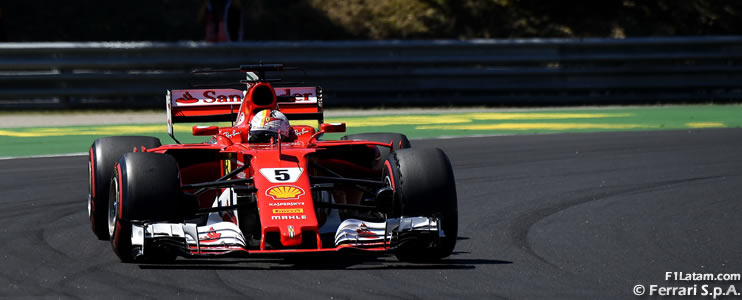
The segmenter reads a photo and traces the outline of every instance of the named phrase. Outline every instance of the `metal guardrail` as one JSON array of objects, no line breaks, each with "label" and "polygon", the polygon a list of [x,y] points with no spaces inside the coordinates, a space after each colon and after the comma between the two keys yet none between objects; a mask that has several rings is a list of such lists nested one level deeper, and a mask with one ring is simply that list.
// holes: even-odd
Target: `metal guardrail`
[{"label": "metal guardrail", "polygon": [[[641,103],[670,103],[694,101],[739,101],[742,97],[742,36],[719,37],[643,38],[621,39],[555,39],[388,41],[293,42],[254,42],[219,44],[196,42],[161,43],[139,42],[75,43],[0,43],[0,108],[36,108],[161,107],[165,89],[186,88],[205,79],[190,73],[192,69],[235,67],[241,64],[258,62],[279,63],[305,68],[306,74],[288,74],[295,80],[303,80],[306,84],[323,86],[328,106],[433,105],[537,105]],[[234,82],[241,78],[240,73],[207,79]]]}]

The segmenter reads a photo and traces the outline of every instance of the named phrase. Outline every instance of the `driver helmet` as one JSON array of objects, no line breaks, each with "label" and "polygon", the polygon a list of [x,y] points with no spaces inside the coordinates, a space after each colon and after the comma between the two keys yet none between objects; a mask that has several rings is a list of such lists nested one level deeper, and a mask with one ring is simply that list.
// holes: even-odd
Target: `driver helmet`
[{"label": "driver helmet", "polygon": [[271,142],[271,138],[274,142],[278,142],[280,134],[281,140],[288,140],[290,136],[290,125],[288,119],[284,114],[276,110],[266,109],[260,111],[254,115],[250,123],[249,135],[248,142],[253,143],[267,143]]}]

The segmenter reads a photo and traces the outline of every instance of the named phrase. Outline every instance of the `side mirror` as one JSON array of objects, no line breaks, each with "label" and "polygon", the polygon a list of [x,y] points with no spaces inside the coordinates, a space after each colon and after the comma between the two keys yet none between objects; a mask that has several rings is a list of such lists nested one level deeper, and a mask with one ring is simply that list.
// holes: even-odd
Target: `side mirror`
[{"label": "side mirror", "polygon": [[322,123],[320,126],[320,130],[326,133],[339,133],[346,132],[346,124],[344,123]]},{"label": "side mirror", "polygon": [[219,127],[217,126],[193,126],[192,128],[192,132],[194,136],[208,136],[217,135],[219,132]]}]

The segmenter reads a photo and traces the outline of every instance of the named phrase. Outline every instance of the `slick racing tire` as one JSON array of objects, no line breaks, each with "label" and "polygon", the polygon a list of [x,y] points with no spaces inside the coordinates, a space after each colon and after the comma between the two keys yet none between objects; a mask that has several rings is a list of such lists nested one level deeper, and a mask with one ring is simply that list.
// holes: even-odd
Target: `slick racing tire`
[{"label": "slick racing tire", "polygon": [[384,178],[390,185],[394,191],[393,209],[391,215],[395,217],[415,217],[420,216],[438,218],[440,227],[445,235],[432,244],[424,241],[412,239],[401,240],[396,253],[397,258],[402,261],[433,261],[449,256],[452,252],[456,244],[458,228],[457,197],[453,170],[449,160],[443,151],[437,148],[424,148],[422,149],[403,149],[391,153],[385,163]]},{"label": "slick racing tire", "polygon": [[[361,140],[385,143],[393,142],[392,147],[394,151],[401,149],[411,148],[411,144],[405,135],[397,133],[381,132],[375,133],[364,133],[347,135],[340,138],[340,140]],[[377,146],[379,153],[379,161],[375,165],[375,169],[379,169],[383,166],[384,162],[392,151],[388,147]]]},{"label": "slick racing tire", "polygon": [[138,136],[117,136],[115,137],[106,137],[95,140],[89,151],[89,162],[88,169],[89,187],[88,210],[91,227],[97,238],[101,240],[108,240],[109,236],[107,223],[109,187],[110,181],[113,171],[114,165],[125,152],[132,152],[135,147],[140,148],[143,146],[147,148],[155,148],[161,145],[160,140],[154,137]]},{"label": "slick racing tire", "polygon": [[183,217],[179,208],[179,203],[183,198],[183,193],[180,186],[180,178],[178,165],[174,157],[166,154],[138,152],[124,154],[114,168],[110,186],[107,229],[110,236],[113,249],[122,262],[161,263],[172,262],[176,256],[175,252],[167,248],[160,248],[155,245],[146,245],[142,255],[137,255],[141,248],[133,246],[131,242],[133,221],[162,222],[183,222]]}]

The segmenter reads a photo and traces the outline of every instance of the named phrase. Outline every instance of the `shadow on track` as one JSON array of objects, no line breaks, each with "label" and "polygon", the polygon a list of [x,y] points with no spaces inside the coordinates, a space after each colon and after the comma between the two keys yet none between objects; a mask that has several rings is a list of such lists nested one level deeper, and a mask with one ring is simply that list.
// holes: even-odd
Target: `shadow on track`
[{"label": "shadow on track", "polygon": [[[383,270],[398,269],[402,270],[429,269],[449,270],[460,269],[475,269],[477,265],[513,264],[509,261],[482,259],[457,259],[456,256],[462,254],[469,254],[469,252],[453,252],[450,257],[439,261],[419,263],[401,262],[388,253],[372,253],[361,251],[348,252],[292,254],[287,257],[263,256],[255,255],[242,259],[205,259],[201,258],[195,259],[184,259],[178,260],[171,264],[143,264],[138,266],[142,269],[162,269],[175,270],[179,269],[202,270],[343,270],[347,269],[368,270]],[[468,239],[463,236],[458,239]]]},{"label": "shadow on track", "polygon": [[389,270],[393,269],[404,270],[423,270],[427,269],[436,270],[475,269],[477,265],[512,264],[512,262],[508,261],[481,259],[445,259],[437,262],[417,263],[400,262],[393,258],[386,259],[372,258],[367,257],[362,259],[354,257],[335,256],[331,259],[301,258],[295,258],[255,261],[250,259],[225,261],[213,260],[201,260],[197,259],[179,260],[171,264],[145,264],[138,266],[142,269],[189,270],[349,270],[353,269],[362,270]]}]

